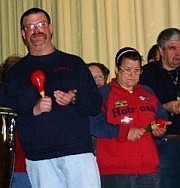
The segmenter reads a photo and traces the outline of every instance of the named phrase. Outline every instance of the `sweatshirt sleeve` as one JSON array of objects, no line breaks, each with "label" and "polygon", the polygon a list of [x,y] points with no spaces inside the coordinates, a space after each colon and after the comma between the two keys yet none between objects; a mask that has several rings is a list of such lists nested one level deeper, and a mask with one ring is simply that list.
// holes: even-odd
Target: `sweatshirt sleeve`
[{"label": "sweatshirt sleeve", "polygon": [[161,103],[160,103],[158,100],[157,105],[156,118],[161,118],[165,120],[168,120],[168,116],[167,112]]},{"label": "sweatshirt sleeve", "polygon": [[89,117],[90,123],[90,127],[91,133],[94,137],[103,138],[117,138],[119,134],[119,126],[116,126],[109,123],[107,123],[105,114],[102,112],[97,116],[93,117],[91,116]]},{"label": "sweatshirt sleeve", "polygon": [[119,134],[120,129],[119,125],[115,125],[108,122],[107,123],[106,111],[105,109],[107,108],[106,103],[105,101],[107,100],[109,93],[111,89],[111,85],[109,84],[107,84],[102,87],[100,87],[100,91],[102,96],[103,96],[103,101],[101,109],[101,111],[98,115],[93,117],[91,116],[89,117],[90,123],[90,127],[91,133],[94,137],[101,138],[117,138]]},{"label": "sweatshirt sleeve", "polygon": [[163,106],[158,99],[154,92],[150,87],[143,85],[143,88],[149,93],[155,96],[157,100],[157,105],[156,114],[156,118],[161,118],[165,120],[168,120],[168,116],[167,112]]},{"label": "sweatshirt sleeve", "polygon": [[84,62],[83,64],[80,71],[78,81],[78,86],[76,95],[76,99],[72,105],[82,114],[86,116],[95,116],[99,114],[101,109],[102,101],[102,96],[97,86],[96,85],[91,73],[85,64]]},{"label": "sweatshirt sleeve", "polygon": [[[20,124],[18,123],[17,122],[22,122],[22,123],[25,127],[26,123],[24,122],[28,121],[31,122],[34,117],[33,112],[33,106],[29,106],[29,107],[25,109],[21,107],[20,102],[21,98],[18,96],[22,96],[19,93],[18,84],[19,80],[14,78],[18,78],[16,70],[15,72],[13,68],[13,66],[8,72],[3,83],[2,94],[1,106],[6,107],[11,109],[15,112],[17,113],[16,124],[15,125],[18,129]],[[24,117],[26,117],[26,121],[24,118]],[[22,118],[19,118],[20,115]],[[26,102],[25,100],[24,104]]]},{"label": "sweatshirt sleeve", "polygon": [[115,125],[111,124],[106,121],[106,117],[104,113],[102,112],[97,116],[93,117],[89,116],[90,124],[91,135],[98,138],[116,138],[121,142],[123,142],[127,140],[128,132],[129,132],[129,128],[128,126],[120,125]]}]

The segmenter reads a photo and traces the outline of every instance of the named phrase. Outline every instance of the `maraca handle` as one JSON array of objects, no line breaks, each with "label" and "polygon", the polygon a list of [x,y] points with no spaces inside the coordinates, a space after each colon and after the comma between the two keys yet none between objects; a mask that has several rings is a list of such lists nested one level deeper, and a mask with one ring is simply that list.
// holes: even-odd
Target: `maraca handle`
[{"label": "maraca handle", "polygon": [[45,97],[45,91],[41,91],[43,92],[40,92],[40,94],[42,98]]}]

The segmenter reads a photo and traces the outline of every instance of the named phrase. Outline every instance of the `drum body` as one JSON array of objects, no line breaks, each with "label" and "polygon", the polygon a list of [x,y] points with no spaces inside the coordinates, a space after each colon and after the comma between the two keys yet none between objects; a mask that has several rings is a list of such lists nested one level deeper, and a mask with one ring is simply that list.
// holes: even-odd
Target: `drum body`
[{"label": "drum body", "polygon": [[4,107],[0,107],[0,131],[1,129],[0,136],[0,188],[9,188],[11,183],[12,178],[12,174],[14,165],[14,133],[15,117],[18,115],[12,111],[12,109]]}]

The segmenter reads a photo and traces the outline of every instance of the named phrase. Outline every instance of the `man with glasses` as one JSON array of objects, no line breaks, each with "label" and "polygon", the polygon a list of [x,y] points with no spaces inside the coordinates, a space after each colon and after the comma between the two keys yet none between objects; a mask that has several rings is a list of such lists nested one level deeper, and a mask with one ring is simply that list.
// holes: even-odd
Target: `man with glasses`
[{"label": "man with glasses", "polygon": [[159,50],[161,58],[159,61],[145,65],[143,68],[143,72],[140,78],[140,83],[150,86],[153,90],[160,101],[163,105],[167,112],[169,117],[169,120],[172,121],[172,125],[167,127],[167,131],[165,135],[161,138],[157,139],[160,157],[160,170],[159,168],[160,176],[160,188],[179,188],[180,182],[180,128],[180,67],[179,69],[180,61],[180,30],[176,28],[168,28],[160,32],[157,39],[157,43]]},{"label": "man with glasses", "polygon": [[[41,9],[37,8],[31,8],[23,14],[20,21],[21,29],[21,33],[25,44],[29,52],[23,59],[10,70],[3,84],[3,105],[14,109],[18,115],[16,125],[19,131],[20,141],[25,152],[26,158],[27,171],[33,188],[100,188],[100,182],[98,168],[93,154],[93,150],[91,136],[89,128],[89,116],[97,115],[100,111],[102,102],[102,98],[89,70],[84,62],[80,57],[62,52],[55,48],[51,41],[53,29],[48,13]],[[45,76],[45,82],[43,86],[46,96],[41,98],[37,90],[31,82],[30,77],[35,70],[41,70]]]}]

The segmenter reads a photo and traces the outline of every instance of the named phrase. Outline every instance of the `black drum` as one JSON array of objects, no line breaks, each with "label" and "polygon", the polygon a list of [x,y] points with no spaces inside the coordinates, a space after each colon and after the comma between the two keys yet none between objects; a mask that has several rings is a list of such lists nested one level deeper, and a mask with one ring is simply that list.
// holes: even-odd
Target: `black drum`
[{"label": "black drum", "polygon": [[11,183],[13,170],[14,164],[14,132],[15,118],[17,115],[16,113],[12,111],[12,109],[4,107],[0,107],[0,131],[1,129],[0,138],[0,188],[9,188]]}]

